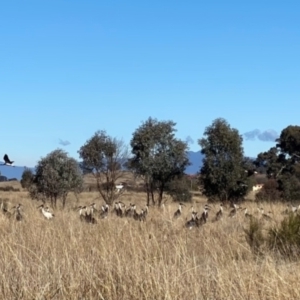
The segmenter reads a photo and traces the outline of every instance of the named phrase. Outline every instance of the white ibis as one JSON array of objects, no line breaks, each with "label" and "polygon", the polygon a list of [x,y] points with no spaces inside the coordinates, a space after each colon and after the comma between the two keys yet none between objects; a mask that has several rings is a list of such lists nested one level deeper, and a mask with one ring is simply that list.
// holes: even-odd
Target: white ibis
[{"label": "white ibis", "polygon": [[48,218],[48,220],[53,218],[54,216],[54,214],[50,212],[48,207],[44,208],[44,205],[43,204],[39,206],[38,209],[41,209],[42,213],[47,220]]},{"label": "white ibis", "polygon": [[115,185],[115,187],[118,194],[121,190],[123,190],[124,185],[121,183],[117,185]]}]

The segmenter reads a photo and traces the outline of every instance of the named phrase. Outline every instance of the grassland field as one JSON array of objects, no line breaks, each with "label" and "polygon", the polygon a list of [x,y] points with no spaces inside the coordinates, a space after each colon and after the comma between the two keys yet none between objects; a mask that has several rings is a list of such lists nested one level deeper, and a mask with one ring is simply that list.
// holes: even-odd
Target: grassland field
[{"label": "grassland field", "polygon": [[[207,200],[200,196],[194,196],[192,203],[186,205],[179,219],[173,220],[173,214],[179,205],[168,199],[164,208],[150,207],[146,222],[141,222],[127,218],[120,218],[110,212],[108,219],[98,219],[97,224],[88,224],[79,220],[78,206],[96,202],[98,209],[103,203],[97,192],[84,192],[76,198],[73,194],[69,195],[66,209],[54,211],[55,217],[47,221],[36,207],[42,202],[30,199],[18,182],[4,182],[0,186],[13,185],[19,192],[0,192],[0,199],[6,201],[9,209],[19,203],[23,204],[22,210],[23,220],[18,223],[13,217],[7,218],[5,214],[0,214],[0,299],[113,299],[117,300],[166,299],[170,300],[197,299],[214,299],[219,300],[240,299],[272,299],[277,300],[300,299],[300,291],[298,284],[300,279],[299,262],[290,262],[266,249],[263,255],[257,256],[251,250],[245,238],[244,230],[248,225],[248,221],[240,211],[235,218],[228,218],[229,208],[224,208],[224,217],[218,222],[211,221],[218,209],[218,204],[212,205],[207,223],[201,227],[190,230],[184,227],[185,222],[191,217],[191,204],[200,214]],[[280,223],[285,204],[279,203],[261,204],[265,211],[271,211],[272,220],[264,222],[265,233],[269,227]],[[135,202],[138,211],[146,205],[146,197],[145,193],[125,192],[120,200],[127,204]],[[258,205],[253,200],[242,204],[251,213],[256,214]]]}]

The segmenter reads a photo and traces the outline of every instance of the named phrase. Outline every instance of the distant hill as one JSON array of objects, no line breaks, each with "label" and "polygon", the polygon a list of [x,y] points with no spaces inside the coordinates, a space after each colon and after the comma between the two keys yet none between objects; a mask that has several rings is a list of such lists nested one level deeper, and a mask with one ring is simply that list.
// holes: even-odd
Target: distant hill
[{"label": "distant hill", "polygon": [[[188,168],[187,166],[185,173],[188,174],[195,174],[199,172],[200,168],[202,165],[203,156],[200,152],[200,151],[196,152],[190,151],[188,153],[188,157],[191,163],[191,164]],[[14,178],[18,180],[20,180],[25,169],[25,167],[18,166],[12,167],[10,166],[0,165],[0,168],[1,176],[5,176],[8,180]],[[29,168],[33,171],[34,171],[35,168]],[[1,165],[4,162],[0,162]]]},{"label": "distant hill", "polygon": [[[15,167],[3,165],[2,166],[3,162],[0,162],[0,173],[1,171],[1,176],[5,176],[7,179],[7,180],[15,178],[15,179],[20,180],[25,169],[25,167],[15,166]],[[34,168],[30,168],[30,169],[34,171]]]}]

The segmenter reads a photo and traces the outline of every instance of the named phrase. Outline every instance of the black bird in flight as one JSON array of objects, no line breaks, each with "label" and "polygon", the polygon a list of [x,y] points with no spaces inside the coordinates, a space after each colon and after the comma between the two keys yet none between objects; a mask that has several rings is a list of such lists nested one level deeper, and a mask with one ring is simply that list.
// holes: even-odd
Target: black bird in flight
[{"label": "black bird in flight", "polygon": [[3,166],[4,165],[13,166],[12,163],[13,165],[14,161],[11,161],[6,153],[3,158],[4,162]]}]

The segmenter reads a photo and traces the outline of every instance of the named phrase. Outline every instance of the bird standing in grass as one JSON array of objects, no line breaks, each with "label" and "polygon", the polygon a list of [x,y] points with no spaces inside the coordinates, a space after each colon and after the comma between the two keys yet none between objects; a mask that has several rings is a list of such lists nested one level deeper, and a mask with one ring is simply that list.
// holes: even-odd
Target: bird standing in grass
[{"label": "bird standing in grass", "polygon": [[182,212],[182,206],[186,206],[182,203],[179,203],[179,207],[178,208],[175,212],[173,216],[174,219],[175,217],[175,219],[179,217],[180,217],[180,216]]},{"label": "bird standing in grass", "polygon": [[223,214],[223,205],[221,202],[220,207],[217,213],[216,214],[216,215],[213,221],[215,222],[216,221],[220,220],[222,218]]},{"label": "bird standing in grass", "polygon": [[40,209],[41,209],[42,213],[47,220],[48,218],[48,220],[53,218],[54,216],[54,214],[50,212],[48,207],[44,208],[44,204],[41,205],[37,208]]},{"label": "bird standing in grass", "polygon": [[229,216],[230,217],[232,218],[233,216],[234,218],[237,213],[237,210],[240,208],[235,204],[233,204],[233,209],[230,211]]},{"label": "bird standing in grass", "polygon": [[20,209],[22,206],[22,204],[18,204],[18,205],[13,207],[15,210],[15,216],[17,221],[21,221],[23,218],[22,214],[21,213]]},{"label": "bird standing in grass", "polygon": [[249,213],[247,208],[246,207],[241,210],[244,210],[244,216],[247,218],[252,218],[253,217],[252,214]]},{"label": "bird standing in grass", "polygon": [[191,229],[197,226],[197,213],[196,211],[192,211],[192,216],[190,220],[186,222],[185,227]]},{"label": "bird standing in grass", "polygon": [[208,210],[211,208],[206,204],[204,207],[204,209],[201,215],[201,217],[196,217],[197,222],[197,226],[200,226],[206,223],[208,218]]}]

